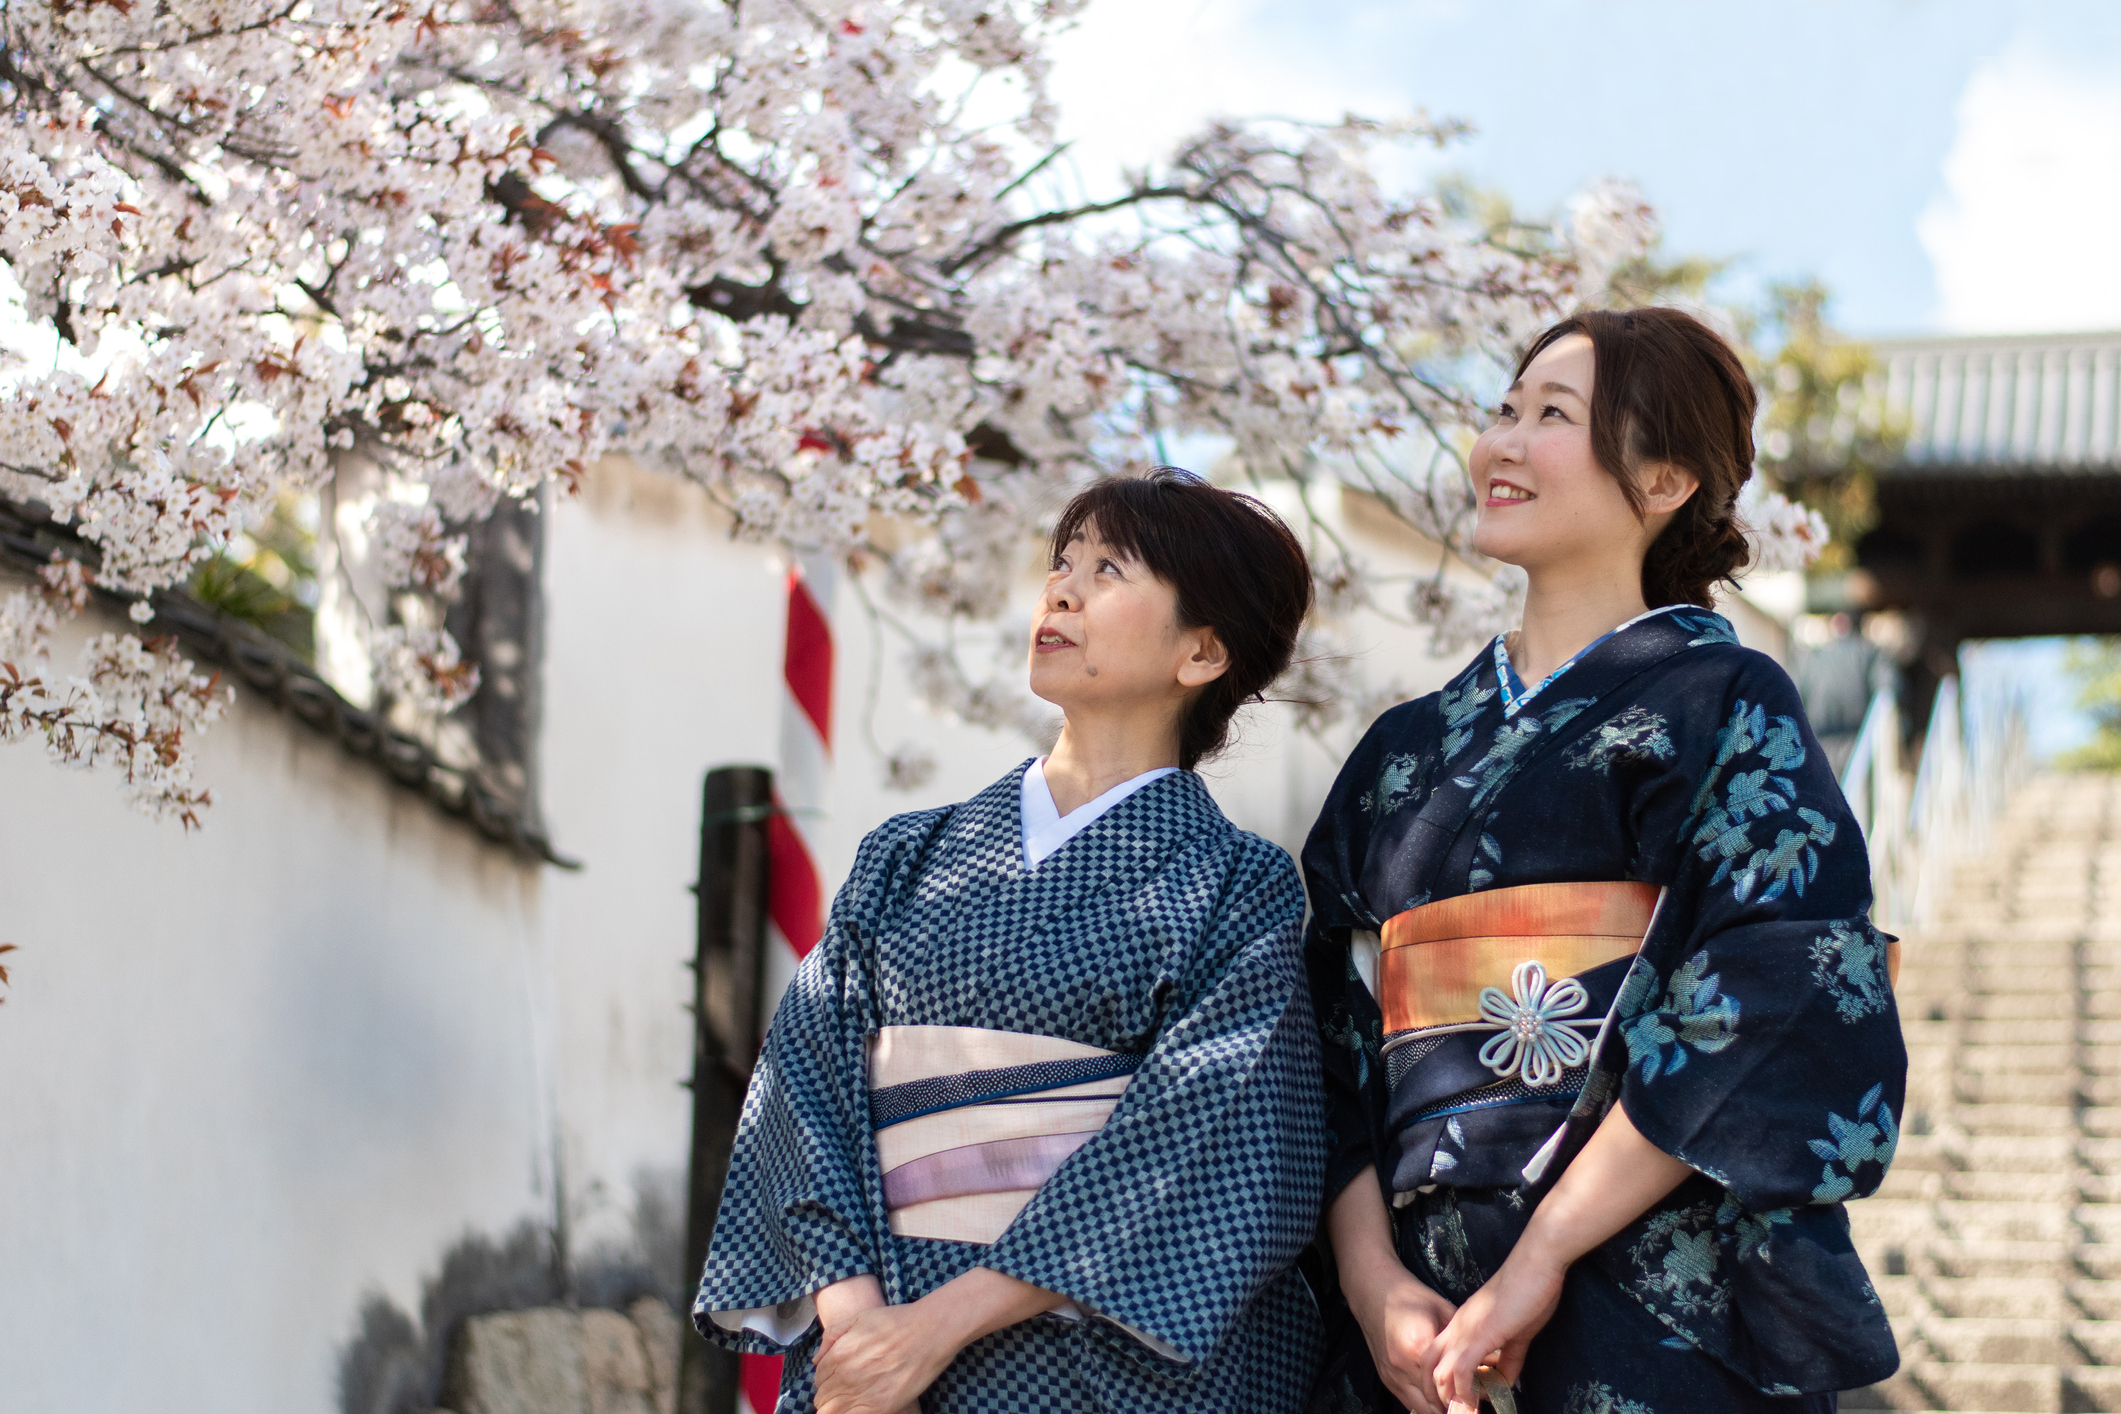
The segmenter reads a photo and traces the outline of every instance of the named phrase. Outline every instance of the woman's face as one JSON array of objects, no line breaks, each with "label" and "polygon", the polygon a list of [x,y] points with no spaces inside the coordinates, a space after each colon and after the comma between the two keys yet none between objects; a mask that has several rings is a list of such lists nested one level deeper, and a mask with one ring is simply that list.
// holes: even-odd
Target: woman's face
[{"label": "woman's face", "polygon": [[1588,336],[1568,335],[1541,351],[1501,399],[1493,424],[1476,439],[1470,469],[1479,510],[1472,546],[1481,554],[1535,571],[1572,561],[1631,554],[1637,564],[1669,514],[1638,519],[1617,481],[1596,462],[1591,445],[1590,402],[1595,374],[1593,346]]},{"label": "woman's face", "polygon": [[1034,694],[1070,712],[1103,707],[1131,708],[1154,704],[1181,705],[1189,692],[1222,674],[1228,661],[1212,629],[1181,629],[1177,619],[1175,590],[1135,559],[1104,543],[1091,522],[1067,545],[1049,574],[1034,620],[1029,648],[1029,685]]}]

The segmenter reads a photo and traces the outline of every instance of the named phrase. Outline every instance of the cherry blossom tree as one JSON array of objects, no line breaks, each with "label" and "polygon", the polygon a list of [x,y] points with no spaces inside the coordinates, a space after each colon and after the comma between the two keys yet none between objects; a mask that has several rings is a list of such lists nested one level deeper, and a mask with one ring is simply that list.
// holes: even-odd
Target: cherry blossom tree
[{"label": "cherry blossom tree", "polygon": [[[0,736],[40,740],[62,763],[118,766],[143,807],[197,818],[189,744],[228,698],[153,631],[152,591],[177,583],[289,493],[320,488],[356,460],[389,479],[369,527],[393,596],[364,634],[381,690],[428,713],[448,712],[477,682],[442,623],[464,561],[463,526],[548,482],[571,488],[598,457],[621,452],[705,487],[746,535],[861,558],[895,602],[949,619],[991,616],[1039,520],[1076,484],[1155,457],[1166,438],[1214,436],[1247,476],[1360,486],[1419,531],[1457,548],[1471,507],[1460,461],[1481,390],[1528,331],[1588,298],[1655,239],[1651,213],[1623,189],[1593,189],[1555,223],[1482,222],[1430,193],[1395,194],[1376,175],[1384,149],[1450,141],[1449,124],[1231,122],[1206,128],[1160,165],[1086,192],[1056,141],[1043,44],[1084,0],[5,0],[0,9],[0,250],[26,321],[57,336],[61,358],[12,373],[0,433],[0,496],[40,502],[79,534],[91,564],[62,564],[0,606]],[[1391,598],[1449,642],[1487,631],[1512,608],[1508,580],[1469,595],[1456,575],[1388,588],[1309,516],[1323,604],[1334,609]],[[914,676],[937,705],[987,724],[1029,724],[1023,698],[966,672],[944,642],[916,641]],[[48,660],[54,625],[86,603],[85,580],[133,599],[138,632],[96,634],[77,673],[61,681]],[[1756,516],[1785,560],[1819,527],[1778,501]]]}]

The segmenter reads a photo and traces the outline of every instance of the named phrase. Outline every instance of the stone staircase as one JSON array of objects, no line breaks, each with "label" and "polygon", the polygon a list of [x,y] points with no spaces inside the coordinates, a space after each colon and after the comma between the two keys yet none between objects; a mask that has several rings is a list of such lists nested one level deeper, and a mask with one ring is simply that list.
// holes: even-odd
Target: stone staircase
[{"label": "stone staircase", "polygon": [[1909,1091],[1897,1159],[1880,1195],[1850,1207],[1856,1242],[1891,1315],[1904,1360],[1900,1372],[1882,1384],[1843,1396],[1843,1409],[1994,1411],[2121,1411],[2121,774],[2037,776],[2017,792],[1982,858],[1965,861],[1937,926],[1905,942],[1898,996],[1910,1057]]}]

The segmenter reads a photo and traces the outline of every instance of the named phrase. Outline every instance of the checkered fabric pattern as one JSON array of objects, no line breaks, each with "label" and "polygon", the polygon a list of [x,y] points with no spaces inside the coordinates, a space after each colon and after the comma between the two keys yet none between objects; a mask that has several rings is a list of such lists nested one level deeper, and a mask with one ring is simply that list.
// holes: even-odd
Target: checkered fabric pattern
[{"label": "checkered fabric pattern", "polygon": [[[1070,1297],[1091,1320],[1039,1317],[967,1349],[922,1401],[928,1411],[1273,1411],[1299,1408],[1319,1357],[1317,1313],[1293,1261],[1315,1231],[1323,1160],[1317,1043],[1300,967],[1301,892],[1291,861],[1276,847],[1230,826],[1194,774],[1170,775],[1130,797],[1033,870],[1023,868],[1018,769],[960,807],[896,817],[867,839],[825,932],[779,1008],[748,1098],[694,1317],[710,1338],[763,1353],[777,1350],[759,1334],[722,1332],[708,1313],[785,1304],[847,1275],[875,1273],[893,1302],[911,1301],[978,1264]],[[1143,1064],[1100,1134],[1069,1158],[992,1247],[893,1237],[886,1221],[865,1093],[864,1041],[880,1025],[962,1026],[1045,1034],[1143,1057]],[[815,1326],[788,1353],[781,1414],[810,1410]],[[1181,1358],[1162,1356],[1128,1330],[1153,1337]]]}]

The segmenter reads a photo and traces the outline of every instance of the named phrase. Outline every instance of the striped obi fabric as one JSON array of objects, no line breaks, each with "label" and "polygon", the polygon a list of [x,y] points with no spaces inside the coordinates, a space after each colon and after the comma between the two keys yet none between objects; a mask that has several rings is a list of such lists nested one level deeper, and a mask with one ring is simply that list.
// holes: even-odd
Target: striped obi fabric
[{"label": "striped obi fabric", "polygon": [[1401,1142],[1391,1181],[1394,1193],[1405,1195],[1439,1181],[1457,1186],[1515,1184],[1526,1161],[1553,1133],[1584,1086],[1597,1033],[1611,1011],[1626,971],[1650,927],[1662,891],[1654,884],[1619,882],[1526,885],[1471,894],[1412,908],[1389,919],[1380,931],[1375,988],[1384,1020],[1383,1052],[1391,1089],[1387,1123]]},{"label": "striped obi fabric", "polygon": [[885,1026],[869,1042],[870,1109],[890,1226],[900,1236],[983,1244],[993,1244],[1066,1158],[1096,1135],[1117,1104],[1143,1058],[1049,1036],[966,1027]]}]

